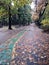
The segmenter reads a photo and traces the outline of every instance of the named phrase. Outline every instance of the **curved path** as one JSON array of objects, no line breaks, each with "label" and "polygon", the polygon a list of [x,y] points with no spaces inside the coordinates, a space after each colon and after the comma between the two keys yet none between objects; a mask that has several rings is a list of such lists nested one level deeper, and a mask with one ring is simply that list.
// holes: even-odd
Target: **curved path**
[{"label": "curved path", "polygon": [[[10,65],[49,65],[49,34],[45,33],[34,24],[33,24],[27,27],[25,34],[21,38],[18,42],[15,43],[15,45],[13,49],[14,50],[12,55],[14,55],[12,56],[13,57],[13,61],[10,63]],[[13,56],[14,56],[14,57]]]},{"label": "curved path", "polygon": [[13,47],[16,41],[18,41],[19,38],[23,35],[25,31],[25,27],[20,27],[22,28],[18,28],[13,30],[4,30],[6,29],[2,30],[1,28],[0,35],[0,65],[9,65],[9,63],[11,60],[12,53]]}]

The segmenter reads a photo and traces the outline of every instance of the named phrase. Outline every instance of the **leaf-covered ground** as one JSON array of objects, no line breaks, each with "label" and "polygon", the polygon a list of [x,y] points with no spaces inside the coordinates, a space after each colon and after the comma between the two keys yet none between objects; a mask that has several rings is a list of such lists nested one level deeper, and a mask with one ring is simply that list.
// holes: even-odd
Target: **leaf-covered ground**
[{"label": "leaf-covered ground", "polygon": [[[0,33],[2,32],[2,35],[0,34],[1,37],[4,37],[1,39],[0,40],[2,40],[4,43],[2,43],[0,44],[0,65],[49,65],[49,34],[47,34],[46,32],[43,32],[43,30],[38,28],[34,23],[28,26],[25,27],[23,28],[20,28],[20,29],[18,27],[19,31],[18,30],[15,30],[15,31],[13,30],[13,32],[9,30],[8,31],[5,31],[4,30],[2,31],[2,30],[0,30]],[[6,32],[8,32],[8,38],[6,39],[6,36],[7,35]],[[7,39],[10,38],[10,40],[6,41]],[[5,35],[3,35],[3,31]],[[5,40],[2,40],[4,38]],[[6,41],[6,42],[3,41]],[[17,31],[17,33],[16,32]],[[26,32],[24,33],[24,32]],[[12,33],[12,34],[11,34]],[[18,33],[18,34],[17,33]],[[18,41],[19,40],[19,41]]]},{"label": "leaf-covered ground", "polygon": [[15,45],[14,50],[15,53],[13,53],[14,57],[14,59],[11,64],[12,65],[49,65],[49,34],[43,32],[43,31],[33,24],[29,26],[28,26],[25,33],[21,39],[20,38],[20,42],[19,40]]}]

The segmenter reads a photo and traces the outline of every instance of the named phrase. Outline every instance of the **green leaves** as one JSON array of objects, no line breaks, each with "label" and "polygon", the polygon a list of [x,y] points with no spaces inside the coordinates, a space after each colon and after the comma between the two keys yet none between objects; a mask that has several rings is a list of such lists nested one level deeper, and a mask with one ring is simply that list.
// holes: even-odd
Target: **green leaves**
[{"label": "green leaves", "polygon": [[[12,13],[17,13],[17,9],[20,7],[24,6],[25,4],[29,4],[30,0],[0,0],[0,5],[2,3],[1,7],[2,5],[3,7],[8,10],[8,6],[12,7],[11,8]],[[13,1],[14,7],[12,4]],[[4,6],[5,6],[6,7],[4,7]]]},{"label": "green leaves", "polygon": [[49,30],[49,4],[48,4],[45,11],[43,17],[44,15],[44,18],[41,23],[43,27],[44,30]]},{"label": "green leaves", "polygon": [[30,23],[31,22],[31,18],[30,7],[29,5],[25,5],[25,6],[18,9],[18,15],[19,19],[17,19],[21,22],[18,23],[21,25],[25,25]]},{"label": "green leaves", "polygon": [[5,4],[5,5],[10,3],[12,1],[10,0],[0,0],[0,2]]},{"label": "green leaves", "polygon": [[2,7],[0,5],[0,20],[1,18],[1,17],[5,16],[8,12]]},{"label": "green leaves", "polygon": [[[24,5],[29,4],[31,0],[0,0],[0,5],[1,7],[0,7],[0,19],[2,19],[2,16],[4,18],[4,17],[7,18],[8,15],[8,18],[9,18],[9,6],[10,6],[10,14],[11,14],[11,18],[13,15],[18,13],[18,9],[25,6]],[[23,8],[22,9],[21,11],[23,11],[23,14],[22,17],[24,16],[24,17],[27,17],[29,14],[28,14],[29,13],[29,8],[27,9],[27,7],[25,8],[25,10],[23,11]],[[24,13],[26,13],[26,15],[24,15]],[[14,4],[13,6],[12,4]],[[22,14],[22,12],[21,13]],[[27,13],[26,13],[27,12]],[[21,19],[22,19],[22,18]],[[26,18],[25,19],[26,19]]]}]

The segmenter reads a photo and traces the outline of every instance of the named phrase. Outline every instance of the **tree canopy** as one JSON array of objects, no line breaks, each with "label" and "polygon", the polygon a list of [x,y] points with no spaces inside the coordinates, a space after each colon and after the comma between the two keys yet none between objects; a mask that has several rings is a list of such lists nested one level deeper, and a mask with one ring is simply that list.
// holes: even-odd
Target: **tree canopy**
[{"label": "tree canopy", "polygon": [[[11,15],[16,14],[18,12],[18,8],[23,7],[24,5],[29,4],[32,0],[0,0],[0,18],[8,16],[9,17],[9,24],[11,22]],[[7,15],[5,16],[5,15]],[[4,16],[3,15],[4,15]],[[10,24],[9,25],[10,25]]]},{"label": "tree canopy", "polygon": [[[3,6],[8,12],[8,6],[12,7],[10,8],[13,9],[12,12],[15,8],[15,12],[19,7],[25,6],[24,5],[29,3],[31,1],[29,0],[0,0],[0,5]],[[12,6],[12,2],[14,5],[15,6]]]}]

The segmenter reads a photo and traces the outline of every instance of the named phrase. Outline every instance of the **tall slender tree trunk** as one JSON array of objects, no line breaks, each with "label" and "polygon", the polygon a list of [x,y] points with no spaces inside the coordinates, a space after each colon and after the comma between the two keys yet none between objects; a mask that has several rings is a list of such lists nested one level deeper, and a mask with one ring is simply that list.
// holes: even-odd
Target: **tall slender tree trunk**
[{"label": "tall slender tree trunk", "polygon": [[11,26],[11,9],[9,5],[9,29],[11,30],[12,29]]}]

